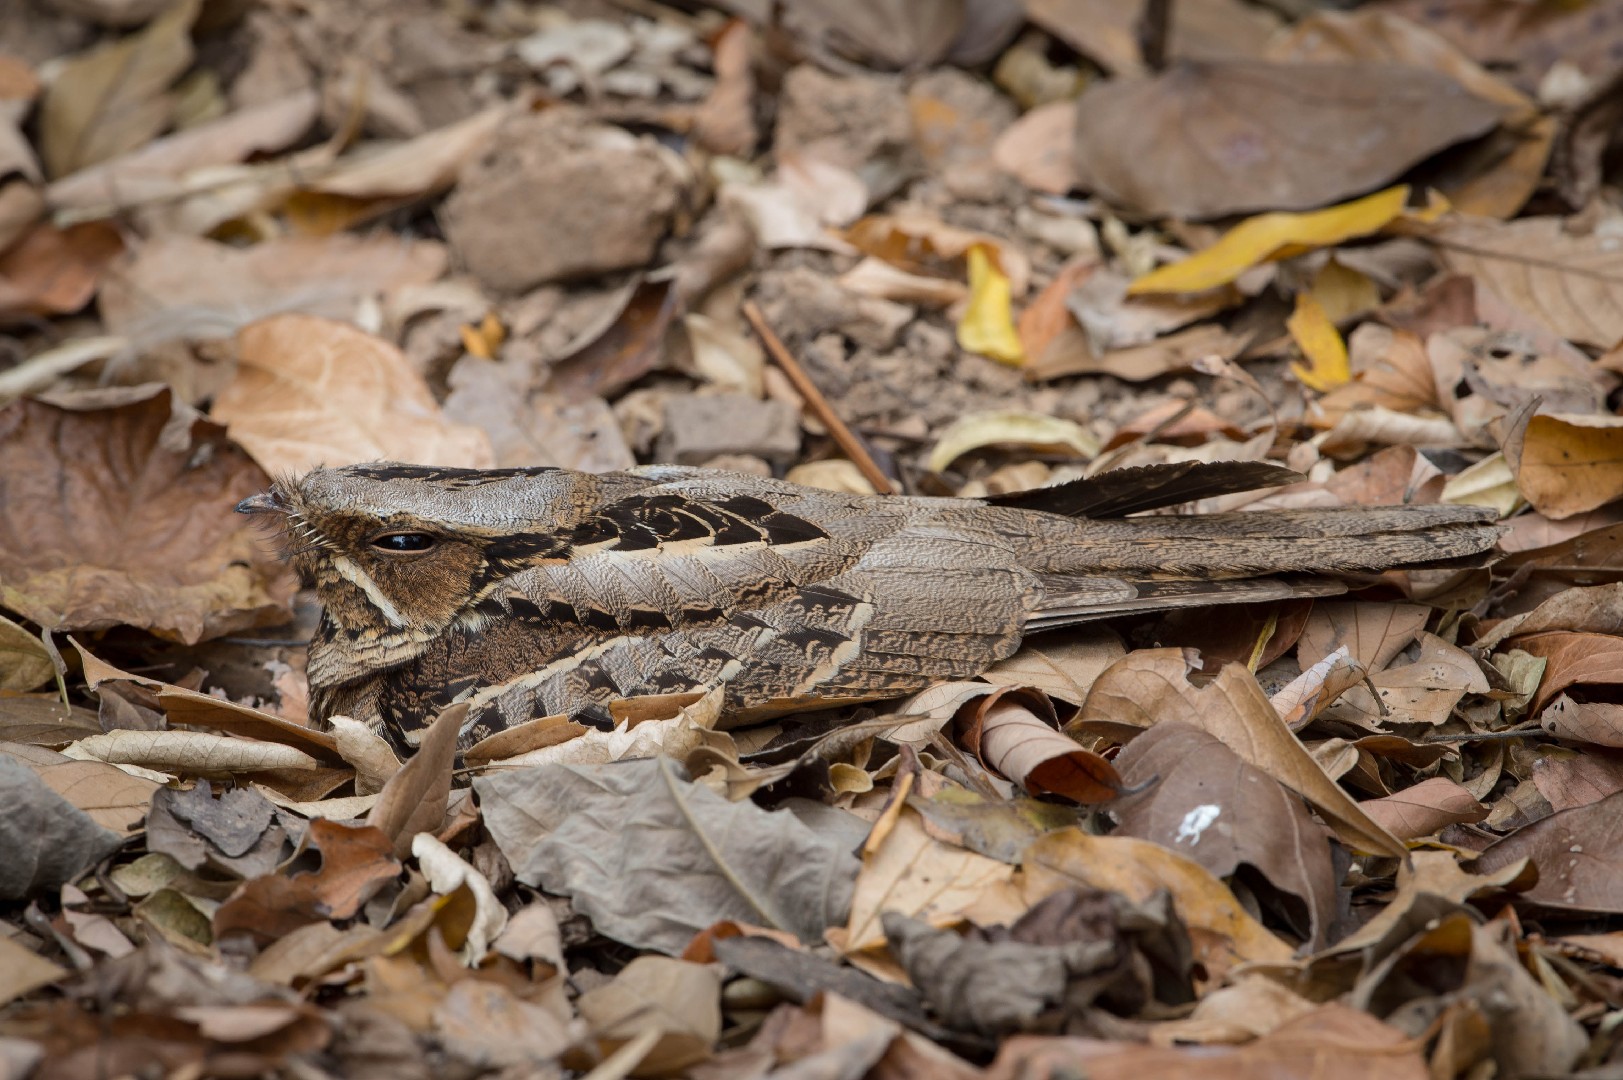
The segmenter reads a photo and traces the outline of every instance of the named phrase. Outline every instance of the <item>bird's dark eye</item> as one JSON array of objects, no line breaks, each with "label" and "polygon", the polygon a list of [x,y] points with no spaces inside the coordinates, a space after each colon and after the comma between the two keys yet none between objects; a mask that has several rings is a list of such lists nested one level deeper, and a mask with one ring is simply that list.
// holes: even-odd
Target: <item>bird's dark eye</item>
[{"label": "bird's dark eye", "polygon": [[434,537],[421,533],[405,532],[384,535],[374,538],[371,542],[374,547],[391,552],[414,553],[426,551],[433,547],[436,542]]}]

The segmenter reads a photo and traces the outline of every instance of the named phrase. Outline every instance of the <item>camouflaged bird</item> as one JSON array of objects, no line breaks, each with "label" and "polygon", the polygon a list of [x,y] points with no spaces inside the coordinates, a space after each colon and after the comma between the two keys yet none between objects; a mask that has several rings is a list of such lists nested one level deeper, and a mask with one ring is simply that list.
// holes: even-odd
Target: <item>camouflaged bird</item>
[{"label": "camouflaged bird", "polygon": [[312,471],[243,502],[240,511],[280,515],[289,559],[324,607],[307,663],[313,716],[347,715],[366,722],[408,753],[438,711],[457,701],[470,703],[462,744],[534,718],[559,713],[607,727],[611,699],[725,687],[725,723],[734,724],[799,707],[895,697],[943,680],[973,677],[1012,652],[1034,631],[1135,611],[1341,592],[1346,586],[1330,577],[1412,566],[1456,565],[1491,549],[1498,534],[1491,510],[1439,505],[1124,517],[1196,498],[1290,482],[1297,474],[1259,463],[1156,466],[985,500],[847,495],[749,475],[669,466],[598,475],[542,468],[477,471],[382,463]]}]

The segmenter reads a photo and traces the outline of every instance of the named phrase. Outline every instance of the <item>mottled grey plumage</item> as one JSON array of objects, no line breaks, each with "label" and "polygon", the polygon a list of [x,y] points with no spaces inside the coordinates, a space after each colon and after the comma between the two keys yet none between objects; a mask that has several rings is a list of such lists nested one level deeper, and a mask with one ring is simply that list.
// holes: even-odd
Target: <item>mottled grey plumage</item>
[{"label": "mottled grey plumage", "polygon": [[545,469],[473,471],[384,464],[312,471],[244,504],[243,510],[285,514],[290,558],[325,606],[308,661],[313,710],[320,719],[340,712],[372,724],[407,749],[438,710],[455,701],[471,702],[465,741],[545,714],[563,713],[604,725],[611,699],[724,686],[731,723],[812,704],[892,697],[947,679],[971,677],[1015,650],[1026,632],[1130,611],[1341,592],[1333,576],[1458,561],[1490,550],[1498,533],[1489,511],[1451,505],[1120,518],[1201,496],[1287,482],[1294,473],[1261,464],[1153,467],[990,500],[854,496],[741,474],[668,466],[600,476]]}]

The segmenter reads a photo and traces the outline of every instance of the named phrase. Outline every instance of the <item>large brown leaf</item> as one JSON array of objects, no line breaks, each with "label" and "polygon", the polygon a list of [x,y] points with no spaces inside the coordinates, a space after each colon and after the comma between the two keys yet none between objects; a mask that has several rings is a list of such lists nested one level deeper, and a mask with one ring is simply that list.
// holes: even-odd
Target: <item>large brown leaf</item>
[{"label": "large brown leaf", "polygon": [[1152,841],[1203,866],[1218,878],[1229,877],[1245,863],[1259,870],[1269,885],[1300,900],[1306,918],[1299,921],[1314,947],[1323,947],[1338,910],[1337,885],[1327,836],[1293,792],[1242,759],[1216,737],[1183,723],[1162,721],[1132,741],[1116,760],[1126,785],[1148,789],[1122,799],[1114,809],[1121,823],[1116,834]]},{"label": "large brown leaf", "polygon": [[90,393],[70,399],[18,401],[0,412],[0,598],[0,604],[51,629],[100,629],[129,624],[187,644],[243,629],[286,622],[293,589],[292,578],[234,509],[236,502],[266,487],[267,475],[215,424],[175,407],[167,387]]},{"label": "large brown leaf", "polygon": [[1113,80],[1087,92],[1079,106],[1076,151],[1081,185],[1118,204],[1147,214],[1204,217],[1255,211],[1312,209],[1378,187],[1448,145],[1484,134],[1495,126],[1502,108],[1473,96],[1446,75],[1411,67],[1369,63],[1322,65],[1229,61],[1180,64],[1155,77]]},{"label": "large brown leaf", "polygon": [[1523,895],[1528,901],[1558,909],[1623,913],[1623,819],[1623,791],[1595,802],[1561,811],[1516,831],[1485,850],[1472,869],[1487,873],[1525,858],[1531,859],[1538,869],[1538,882]]}]

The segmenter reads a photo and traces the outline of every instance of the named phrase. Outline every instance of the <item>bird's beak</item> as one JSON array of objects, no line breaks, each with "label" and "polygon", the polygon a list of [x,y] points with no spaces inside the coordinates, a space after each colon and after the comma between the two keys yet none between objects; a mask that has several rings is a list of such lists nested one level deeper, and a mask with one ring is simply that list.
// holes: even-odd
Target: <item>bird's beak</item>
[{"label": "bird's beak", "polygon": [[237,513],[245,514],[276,513],[285,512],[286,508],[274,492],[262,492],[249,497],[238,503],[235,508]]}]

